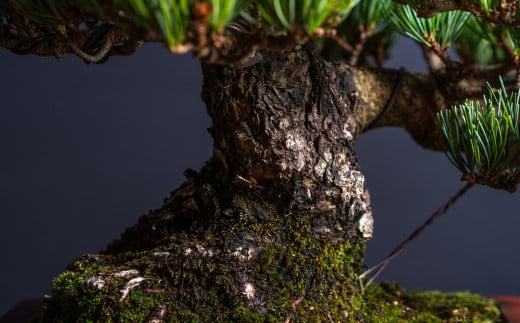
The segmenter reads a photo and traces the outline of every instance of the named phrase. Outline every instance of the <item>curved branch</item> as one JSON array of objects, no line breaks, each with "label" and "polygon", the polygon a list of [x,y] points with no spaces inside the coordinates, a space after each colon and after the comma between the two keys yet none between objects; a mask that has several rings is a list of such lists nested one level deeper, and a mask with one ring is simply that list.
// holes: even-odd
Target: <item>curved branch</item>
[{"label": "curved branch", "polygon": [[[518,12],[518,0],[504,0],[494,9],[489,12],[487,12],[477,4],[472,3],[468,3],[468,1],[448,0],[435,0],[433,1],[429,1],[425,4],[421,4],[417,10],[418,17],[426,18],[430,18],[439,13],[456,10],[467,11],[488,21],[510,27],[520,27],[520,19],[515,19]],[[394,0],[394,2],[401,4],[412,4],[412,1],[408,0]]]},{"label": "curved branch", "polygon": [[[433,75],[428,75],[389,69],[352,68],[353,77],[359,91],[359,110],[356,114],[357,126],[357,134],[368,130],[369,125],[373,128],[389,126],[402,127],[409,132],[417,143],[425,147],[436,150],[442,150],[446,148],[441,134],[436,122],[436,113],[449,105],[450,98],[444,93]],[[385,107],[394,93],[394,89],[401,73],[400,89],[391,108],[383,118],[373,123]]]},{"label": "curved branch", "polygon": [[109,56],[116,55],[127,55],[133,53],[144,41],[136,38],[125,32],[116,26],[107,23],[103,23],[85,30],[78,30],[75,28],[68,28],[61,33],[53,32],[41,32],[31,37],[22,37],[21,34],[5,28],[0,30],[0,46],[10,50],[15,53],[20,55],[31,54],[41,56],[53,56],[59,58],[68,53],[75,54],[88,63],[100,63],[105,61]]},{"label": "curved branch", "polygon": [[[357,123],[356,133],[359,134],[370,129],[380,127],[403,127],[408,131],[417,143],[426,148],[437,150],[443,150],[447,148],[437,123],[437,112],[460,103],[469,98],[481,99],[486,90],[487,82],[492,84],[498,80],[498,75],[514,75],[516,67],[510,64],[504,64],[491,67],[483,67],[473,66],[469,68],[458,79],[452,79],[445,69],[432,74],[424,74],[388,69],[379,69],[343,66],[339,69],[346,68],[350,70],[358,91],[358,109],[354,112]],[[379,117],[393,99],[393,103],[387,112],[380,119]],[[395,90],[397,82],[401,85],[397,94]]]},{"label": "curved branch", "polygon": [[[100,21],[94,24],[84,24],[89,27],[85,30],[80,30],[77,25],[58,26],[55,30],[41,30],[28,20],[17,20],[17,24],[10,27],[0,25],[0,46],[8,49],[17,54],[32,54],[40,56],[53,56],[59,58],[66,53],[76,54],[87,63],[102,63],[111,55],[129,55],[145,42],[160,42],[166,44],[164,37],[154,32],[145,31],[138,27],[124,23],[116,25]],[[195,24],[193,28],[188,31],[184,44],[174,49],[175,53],[184,53],[190,51],[198,58],[209,64],[241,64],[248,60],[256,50],[280,50],[292,48],[307,41],[311,37],[302,31],[271,33],[262,28],[251,28],[251,30],[237,30],[235,23],[231,25],[223,31],[211,34],[206,28],[202,28],[200,24]]]}]

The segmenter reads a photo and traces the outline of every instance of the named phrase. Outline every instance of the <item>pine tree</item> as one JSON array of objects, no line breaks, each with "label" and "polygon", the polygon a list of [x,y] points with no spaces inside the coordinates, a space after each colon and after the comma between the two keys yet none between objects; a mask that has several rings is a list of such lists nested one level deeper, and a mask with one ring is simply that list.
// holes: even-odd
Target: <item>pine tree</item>
[{"label": "pine tree", "polygon": [[[186,181],[166,199],[162,208],[148,213],[99,254],[77,258],[53,284],[53,291],[39,317],[40,321],[370,321],[498,321],[500,313],[492,301],[471,294],[407,293],[392,284],[371,284],[370,272],[384,268],[388,259],[363,273],[363,255],[366,240],[372,236],[373,224],[369,194],[353,148],[355,139],[368,129],[389,126],[404,127],[421,147],[444,151],[468,184],[391,254],[390,260],[475,183],[514,192],[519,182],[519,134],[520,42],[518,1],[503,0],[284,0],[149,0],[105,1],[97,0],[7,0],[0,3],[0,45],[16,53],[60,57],[71,52],[87,63],[104,63],[113,56],[133,54],[144,42],[162,42],[172,53],[191,53],[203,62],[203,98],[213,122],[214,154],[200,172],[186,170]],[[382,67],[399,32],[421,44],[430,73],[422,74]]]}]

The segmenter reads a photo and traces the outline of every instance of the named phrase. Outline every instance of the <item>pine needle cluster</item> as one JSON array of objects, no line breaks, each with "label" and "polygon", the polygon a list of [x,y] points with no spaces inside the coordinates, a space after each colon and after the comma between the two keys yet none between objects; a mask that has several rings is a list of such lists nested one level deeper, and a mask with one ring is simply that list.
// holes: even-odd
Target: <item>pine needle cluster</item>
[{"label": "pine needle cluster", "polygon": [[520,90],[508,92],[501,79],[501,87],[496,91],[490,85],[488,95],[484,96],[483,101],[468,100],[462,104],[442,111],[437,114],[443,135],[449,148],[447,156],[450,160],[464,175],[464,179],[508,190],[515,190],[520,171],[518,160],[520,149],[519,114],[520,108]]}]

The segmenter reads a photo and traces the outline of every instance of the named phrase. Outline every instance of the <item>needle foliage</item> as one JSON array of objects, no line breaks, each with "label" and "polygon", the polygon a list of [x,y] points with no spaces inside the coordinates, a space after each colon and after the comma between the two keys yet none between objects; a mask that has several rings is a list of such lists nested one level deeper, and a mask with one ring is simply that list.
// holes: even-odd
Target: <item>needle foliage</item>
[{"label": "needle foliage", "polygon": [[512,174],[518,171],[517,157],[520,150],[519,114],[520,100],[520,90],[508,92],[501,79],[501,87],[495,91],[492,87],[482,101],[468,100],[462,104],[442,111],[438,113],[438,119],[444,137],[449,147],[448,156],[451,162],[461,171],[465,174],[490,179],[507,174]]},{"label": "needle foliage", "polygon": [[312,34],[317,28],[329,25],[336,25],[346,18],[359,0],[320,0],[316,1],[312,0],[270,0],[268,1],[260,1],[258,4],[258,9],[261,14],[262,18],[275,27],[281,29],[294,30],[299,28],[303,28],[307,32]]},{"label": "needle foliage", "polygon": [[415,9],[408,5],[397,5],[392,8],[389,18],[394,28],[404,35],[415,40],[420,43],[426,46],[432,46],[433,42],[437,42],[443,49],[448,47],[454,41],[459,37],[470,14],[466,12],[458,11],[452,11],[440,13],[431,18],[419,18]]}]

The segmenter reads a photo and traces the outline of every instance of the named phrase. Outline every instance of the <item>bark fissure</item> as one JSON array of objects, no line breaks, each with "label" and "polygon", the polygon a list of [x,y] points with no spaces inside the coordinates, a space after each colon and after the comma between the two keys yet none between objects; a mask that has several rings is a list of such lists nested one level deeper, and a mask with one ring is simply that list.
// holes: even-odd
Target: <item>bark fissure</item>
[{"label": "bark fissure", "polygon": [[[353,106],[350,94],[356,92],[350,72],[346,69],[338,72],[309,49],[302,48],[283,55],[265,53],[264,62],[251,67],[251,71],[236,70],[210,66],[205,67],[206,73],[215,73],[206,79],[214,80],[218,74],[223,80],[223,84],[232,83],[235,77],[242,78],[236,89],[222,87],[222,92],[213,98],[208,93],[204,94],[205,100],[211,100],[208,105],[210,115],[216,121],[212,129],[215,140],[215,148],[225,159],[224,164],[229,176],[250,179],[265,189],[264,194],[277,196],[282,191],[288,196],[281,200],[290,202],[290,206],[308,210],[317,214],[332,210],[344,217],[345,227],[340,228],[352,236],[356,235],[355,219],[370,211],[364,186],[364,179],[359,169],[352,147],[356,126],[352,111]],[[359,213],[348,207],[352,205],[353,199],[361,199],[360,203],[355,204]],[[330,228],[321,228],[333,232],[338,230]],[[234,137],[232,144],[227,139]],[[206,89],[213,85],[207,84]]]}]

